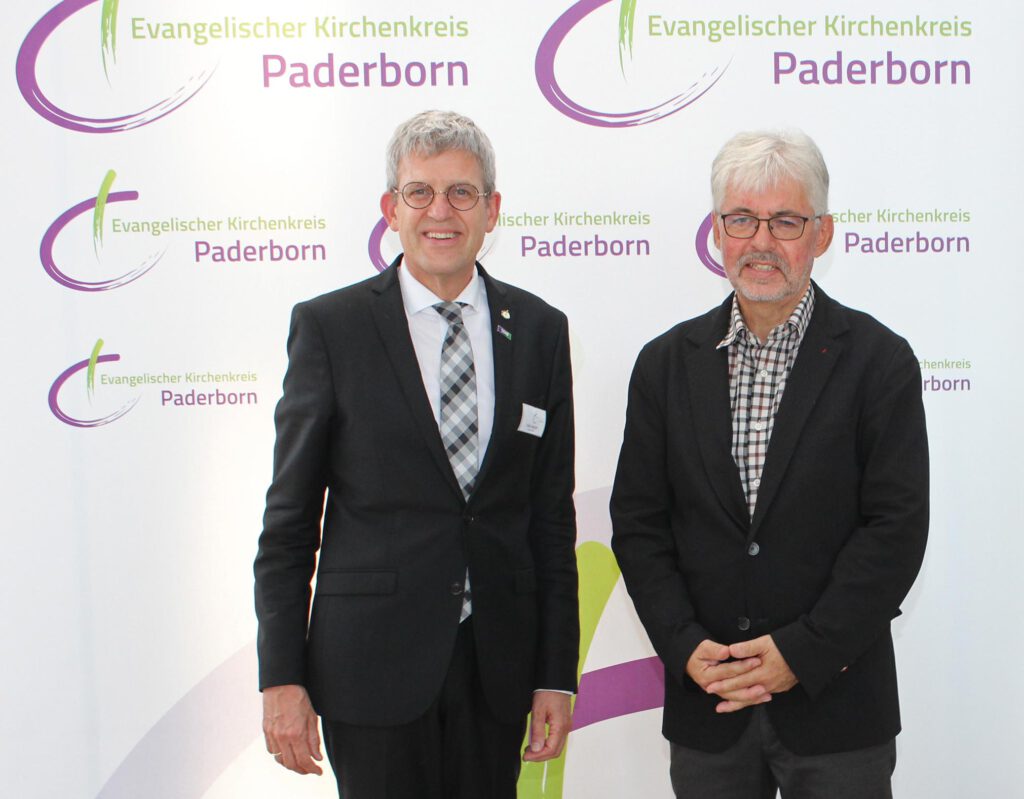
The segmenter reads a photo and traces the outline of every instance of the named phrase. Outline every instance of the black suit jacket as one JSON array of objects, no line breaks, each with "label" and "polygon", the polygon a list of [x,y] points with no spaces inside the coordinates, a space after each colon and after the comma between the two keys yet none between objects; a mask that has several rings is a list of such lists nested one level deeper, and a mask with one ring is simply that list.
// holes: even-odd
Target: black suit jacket
[{"label": "black suit jacket", "polygon": [[[512,722],[528,713],[534,688],[575,690],[579,640],[573,487],[574,430],[566,317],[533,295],[494,280],[483,271],[493,330],[500,324],[512,337],[493,332],[495,411],[493,431],[472,495],[465,501],[447,459],[423,384],[408,328],[396,270],[399,260],[381,275],[297,305],[293,312],[283,395],[277,408],[274,469],[255,566],[260,687],[296,683],[306,685],[318,713],[331,720],[363,725],[396,725],[420,716],[440,690],[458,630],[464,577],[468,566],[472,588],[474,634],[484,694],[496,715]],[[518,431],[524,403],[546,410],[546,427],[541,437]],[[316,588],[310,615],[310,581],[316,567]]]},{"label": "black suit jacket", "polygon": [[731,422],[727,351],[715,349],[728,328],[732,297],[710,313],[679,325],[649,343],[639,356],[631,379],[625,433],[612,495],[613,546],[637,612],[666,668],[664,735],[682,745],[706,751],[723,751],[739,737],[751,717],[749,708],[732,714],[715,714],[716,697],[705,695],[685,673],[686,661],[704,638],[728,644],[770,633],[800,684],[773,698],[766,708],[785,746],[802,755],[846,751],[885,742],[901,729],[890,623],[918,572],[923,557],[928,523],[928,458],[919,366],[908,344],[872,318],[837,304],[816,287],[816,304],[775,419],[753,518],[749,516],[737,468],[731,456]]}]

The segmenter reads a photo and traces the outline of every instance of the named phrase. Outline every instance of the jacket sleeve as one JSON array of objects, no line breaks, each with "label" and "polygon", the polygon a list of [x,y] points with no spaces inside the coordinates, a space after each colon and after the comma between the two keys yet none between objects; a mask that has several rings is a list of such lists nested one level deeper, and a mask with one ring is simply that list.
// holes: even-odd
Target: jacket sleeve
[{"label": "jacket sleeve", "polygon": [[303,684],[305,680],[305,648],[310,600],[310,586],[320,539],[320,525],[327,479],[328,448],[334,403],[330,368],[322,332],[309,310],[300,304],[293,310],[288,345],[288,365],[283,384],[283,393],[275,412],[276,437],[272,482],[268,491],[263,526],[254,567],[256,612],[258,621],[259,689],[281,684]]},{"label": "jacket sleeve", "polygon": [[573,499],[574,481],[574,420],[568,326],[565,316],[559,313],[553,355],[551,359],[545,434],[541,438],[530,489],[531,499],[530,544],[538,580],[539,630],[537,657],[534,680],[536,689],[576,690],[579,653],[579,637],[578,582],[575,551],[576,525]]},{"label": "jacket sleeve", "polygon": [[696,614],[678,563],[678,555],[671,528],[672,497],[667,465],[664,391],[658,391],[648,376],[658,366],[648,346],[638,358],[630,380],[625,428],[611,496],[610,509],[613,530],[612,548],[620,566],[626,587],[654,648],[669,672],[685,685],[686,663],[700,642],[712,636],[696,621]]},{"label": "jacket sleeve", "polygon": [[921,566],[927,537],[929,506],[927,438],[918,363],[907,343],[899,338],[887,362],[879,366],[879,376],[866,394],[858,430],[857,456],[862,466],[859,494],[860,521],[840,551],[824,589],[811,611],[771,634],[777,646],[808,694],[814,698],[846,667],[852,665],[900,612],[899,607],[911,587]]}]

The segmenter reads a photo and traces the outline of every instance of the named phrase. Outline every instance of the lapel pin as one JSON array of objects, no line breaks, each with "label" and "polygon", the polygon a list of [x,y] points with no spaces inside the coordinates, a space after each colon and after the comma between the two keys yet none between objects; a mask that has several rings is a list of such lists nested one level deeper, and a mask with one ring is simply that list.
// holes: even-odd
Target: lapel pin
[{"label": "lapel pin", "polygon": [[507,340],[511,341],[512,337],[511,333],[499,324],[496,329],[497,332],[505,337]]},{"label": "lapel pin", "polygon": [[507,309],[502,309],[500,312],[501,317],[506,320],[509,320],[511,317],[510,311]]}]

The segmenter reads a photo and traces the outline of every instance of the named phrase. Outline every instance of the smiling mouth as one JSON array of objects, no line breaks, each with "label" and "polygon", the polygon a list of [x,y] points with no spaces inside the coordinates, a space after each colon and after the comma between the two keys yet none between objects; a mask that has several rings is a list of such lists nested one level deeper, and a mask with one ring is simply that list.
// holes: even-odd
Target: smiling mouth
[{"label": "smiling mouth", "polygon": [[428,232],[425,234],[427,238],[439,240],[448,240],[456,238],[457,234],[455,233],[444,233]]}]

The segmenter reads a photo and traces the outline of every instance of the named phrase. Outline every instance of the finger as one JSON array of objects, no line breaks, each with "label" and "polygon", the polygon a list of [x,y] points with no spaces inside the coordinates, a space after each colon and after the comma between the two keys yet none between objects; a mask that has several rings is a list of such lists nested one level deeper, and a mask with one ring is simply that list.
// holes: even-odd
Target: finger
[{"label": "finger", "polygon": [[748,687],[729,691],[712,692],[724,700],[746,702],[751,702],[759,699],[763,696],[771,693],[765,686],[759,684]]},{"label": "finger", "polygon": [[707,693],[712,694],[723,695],[745,690],[765,684],[764,675],[759,672],[752,672],[741,676],[725,680],[717,681],[710,683],[705,689]]},{"label": "finger", "polygon": [[565,734],[552,727],[542,746],[538,751],[531,748],[524,752],[523,760],[529,762],[538,762],[548,760],[556,757],[560,754],[564,744]]},{"label": "finger", "polygon": [[751,657],[759,655],[763,655],[766,649],[766,644],[764,637],[733,643],[728,647],[731,656],[738,659]]},{"label": "finger", "polygon": [[715,642],[705,638],[697,647],[693,654],[699,659],[716,662],[726,660],[729,656],[729,647]]},{"label": "finger", "polygon": [[733,712],[754,705],[767,703],[771,701],[772,697],[770,693],[767,693],[754,700],[750,701],[745,701],[729,700],[721,702],[716,706],[716,712],[721,713],[726,713]]},{"label": "finger", "polygon": [[317,718],[314,716],[309,719],[307,727],[307,746],[312,758],[317,761],[321,761],[323,757],[320,744],[320,738],[318,729]]},{"label": "finger", "polygon": [[741,660],[729,661],[706,669],[704,675],[707,679],[706,682],[711,683],[717,682],[739,677],[747,674],[762,665],[762,659],[754,657]]},{"label": "finger", "polygon": [[529,751],[535,753],[542,751],[546,738],[546,716],[541,713],[535,712],[531,714],[531,729]]},{"label": "finger", "polygon": [[287,768],[300,774],[322,774],[322,770],[314,761],[304,742],[287,748],[282,754],[282,764]]}]

